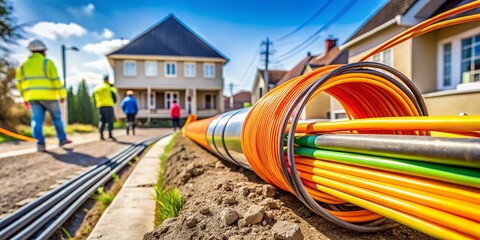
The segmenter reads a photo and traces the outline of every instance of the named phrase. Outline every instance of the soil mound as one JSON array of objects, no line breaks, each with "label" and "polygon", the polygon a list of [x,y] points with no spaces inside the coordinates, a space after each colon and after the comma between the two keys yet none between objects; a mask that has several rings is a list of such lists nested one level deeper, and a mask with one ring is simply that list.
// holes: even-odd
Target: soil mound
[{"label": "soil mound", "polygon": [[290,193],[275,189],[261,179],[253,172],[221,160],[186,138],[179,136],[174,140],[173,150],[166,161],[166,185],[173,187],[178,187],[184,199],[184,205],[179,217],[168,219],[152,232],[146,233],[144,239],[226,239],[230,240],[243,239],[367,239],[432,239],[431,237],[410,228],[403,226],[384,232],[367,234],[350,231],[342,228],[315,214],[306,207],[294,196]]}]

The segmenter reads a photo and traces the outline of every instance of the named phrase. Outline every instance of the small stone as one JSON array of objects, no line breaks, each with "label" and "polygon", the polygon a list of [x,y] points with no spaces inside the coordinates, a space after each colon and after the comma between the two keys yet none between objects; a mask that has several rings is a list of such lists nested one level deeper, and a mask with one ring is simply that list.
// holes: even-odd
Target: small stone
[{"label": "small stone", "polygon": [[271,209],[278,209],[280,207],[278,203],[275,199],[271,198],[267,198],[265,199],[260,203],[262,206],[269,207]]},{"label": "small stone", "polygon": [[206,215],[211,214],[211,212],[209,208],[208,207],[204,207],[199,210],[199,211],[202,215]]},{"label": "small stone", "polygon": [[265,214],[266,217],[272,219],[274,218],[274,215],[272,211],[266,211]]},{"label": "small stone", "polygon": [[223,166],[221,162],[219,160],[217,163],[216,161],[215,168],[215,169],[222,168],[223,168]]},{"label": "small stone", "polygon": [[226,225],[230,225],[234,223],[238,220],[239,216],[238,217],[238,212],[236,211],[232,208],[225,208],[220,214],[220,216],[222,220]]},{"label": "small stone", "polygon": [[302,240],[303,238],[300,227],[296,224],[284,221],[277,221],[272,228],[273,235],[274,239],[281,240]]},{"label": "small stone", "polygon": [[252,192],[252,194],[251,192],[248,196],[248,198],[253,199],[257,197],[257,194],[256,194]]},{"label": "small stone", "polygon": [[220,183],[216,185],[216,189],[218,189],[222,188],[223,184],[221,183]]},{"label": "small stone", "polygon": [[262,192],[264,196],[271,198],[275,196],[275,188],[274,190],[273,186],[269,185],[265,185],[263,186],[263,190]]},{"label": "small stone", "polygon": [[223,199],[223,203],[227,204],[228,205],[233,205],[238,203],[238,202],[235,198],[234,196],[228,195],[224,195]]},{"label": "small stone", "polygon": [[184,184],[188,182],[192,177],[192,175],[190,173],[186,172],[184,172],[181,177],[181,182]]},{"label": "small stone", "polygon": [[249,195],[250,191],[247,187],[243,186],[239,188],[238,191],[241,195],[245,197]]},{"label": "small stone", "polygon": [[265,220],[263,220],[262,223],[263,226],[266,226],[267,225],[267,221]]},{"label": "small stone", "polygon": [[262,206],[256,205],[254,205],[250,207],[244,215],[244,217],[246,224],[251,224],[251,225],[259,223],[262,221],[264,213],[264,209]]},{"label": "small stone", "polygon": [[204,171],[203,165],[202,167],[197,167],[193,169],[192,169],[191,173],[193,176],[197,176],[201,175]]},{"label": "small stone", "polygon": [[194,216],[190,216],[185,219],[185,224],[186,224],[188,228],[192,228],[196,226],[197,224],[197,220]]},{"label": "small stone", "polygon": [[241,236],[242,235],[246,235],[251,232],[251,228],[241,228],[240,231]]}]

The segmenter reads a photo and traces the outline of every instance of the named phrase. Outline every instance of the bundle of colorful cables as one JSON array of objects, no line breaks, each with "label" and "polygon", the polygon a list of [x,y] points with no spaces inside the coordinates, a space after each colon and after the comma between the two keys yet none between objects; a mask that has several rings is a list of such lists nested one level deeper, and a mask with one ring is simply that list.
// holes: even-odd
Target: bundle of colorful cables
[{"label": "bundle of colorful cables", "polygon": [[[231,112],[209,119],[191,122],[185,128],[185,135],[224,159],[236,163],[248,162],[248,167],[269,183],[294,194],[314,212],[345,228],[363,232],[381,231],[398,225],[385,219],[390,219],[417,229],[437,238],[456,239],[480,238],[480,153],[480,117],[475,116],[449,117],[429,117],[423,98],[413,83],[397,70],[378,63],[361,62],[374,54],[394,46],[412,37],[446,26],[479,20],[479,14],[438,22],[444,19],[480,6],[480,1],[475,1],[427,20],[384,43],[363,57],[356,63],[321,67],[312,72],[290,80],[275,88],[259,100],[250,110]],[[308,101],[320,92],[325,92],[337,99],[342,105],[350,120],[341,122],[323,122],[298,124],[301,113]],[[238,126],[242,122],[240,131]]]}]

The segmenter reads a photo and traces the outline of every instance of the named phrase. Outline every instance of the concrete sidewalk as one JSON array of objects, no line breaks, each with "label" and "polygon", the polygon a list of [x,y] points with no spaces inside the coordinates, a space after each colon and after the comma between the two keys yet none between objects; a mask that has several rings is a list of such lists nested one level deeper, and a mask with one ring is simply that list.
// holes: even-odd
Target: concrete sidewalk
[{"label": "concrete sidewalk", "polygon": [[87,239],[105,239],[109,240],[126,239],[143,239],[144,233],[154,230],[155,208],[155,194],[153,186],[157,181],[160,168],[160,162],[159,157],[163,152],[165,147],[173,137],[171,135],[162,139],[149,149],[145,156],[139,162],[111,204],[103,214],[90,235]]},{"label": "concrete sidewalk", "polygon": [[[36,152],[36,143],[30,142],[16,142],[12,143],[0,143],[0,159],[8,157],[17,156]],[[73,143],[65,146],[69,147],[90,142],[97,141],[99,140],[99,132],[93,133],[69,135],[68,138],[73,141]],[[117,137],[121,136],[126,135],[125,130],[121,129],[116,129],[113,133],[114,137]],[[59,148],[58,144],[47,144],[47,150],[53,150]],[[47,138],[47,142],[48,141],[56,140],[56,138]]]}]

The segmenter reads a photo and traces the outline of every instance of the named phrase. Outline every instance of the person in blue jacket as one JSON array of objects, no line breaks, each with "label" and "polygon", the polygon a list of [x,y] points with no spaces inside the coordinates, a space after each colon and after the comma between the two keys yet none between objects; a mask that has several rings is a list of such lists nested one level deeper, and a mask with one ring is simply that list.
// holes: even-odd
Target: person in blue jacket
[{"label": "person in blue jacket", "polygon": [[127,96],[123,99],[121,103],[121,107],[124,112],[126,115],[126,131],[128,136],[130,128],[132,129],[132,134],[135,135],[135,118],[138,111],[138,105],[136,100],[133,96],[133,91],[129,90],[127,92]]}]

